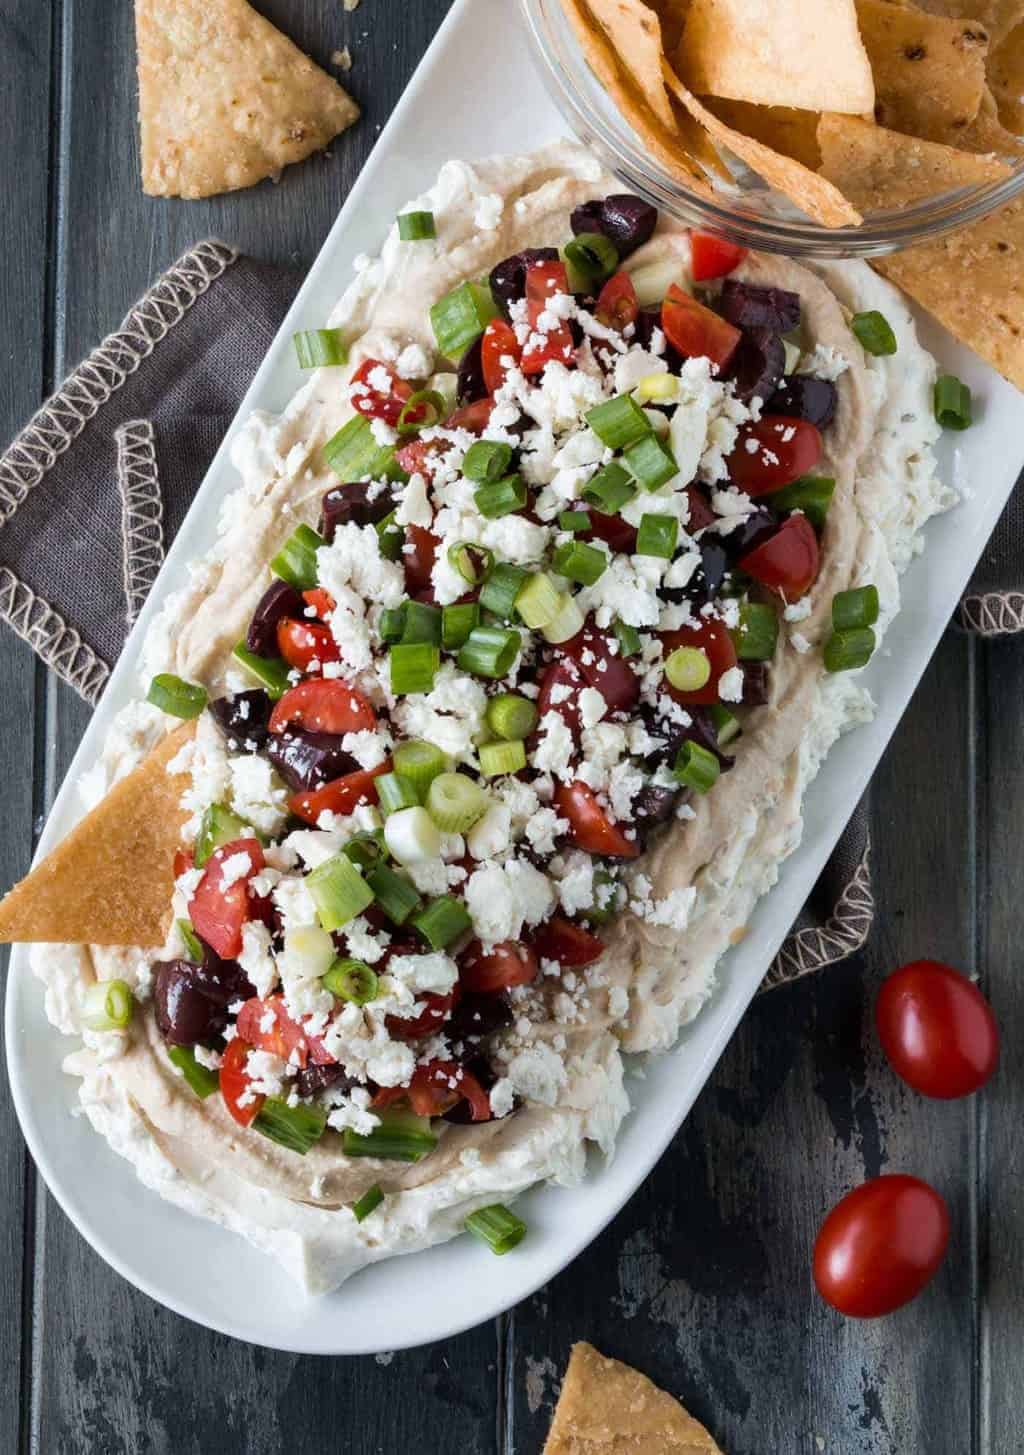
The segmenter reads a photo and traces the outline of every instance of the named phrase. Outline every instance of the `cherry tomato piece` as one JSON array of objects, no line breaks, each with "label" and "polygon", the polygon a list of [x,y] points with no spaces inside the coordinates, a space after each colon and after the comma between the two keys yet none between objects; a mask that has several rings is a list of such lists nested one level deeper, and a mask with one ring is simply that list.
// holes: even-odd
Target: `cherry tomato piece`
[{"label": "cherry tomato piece", "polygon": [[425,440],[421,438],[415,438],[396,449],[396,460],[401,469],[410,475],[418,473],[428,480],[432,478],[433,470],[438,456],[450,449],[450,443],[439,439]]},{"label": "cherry tomato piece", "polygon": [[607,514],[591,509],[589,513],[590,521],[589,531],[580,534],[585,539],[589,534],[607,543],[613,552],[634,554],[637,540],[637,529],[619,515]]},{"label": "cherry tomato piece", "polygon": [[689,517],[687,523],[687,530],[692,536],[703,529],[717,519],[707,498],[701,490],[694,486],[690,486],[685,489],[689,504]]},{"label": "cherry tomato piece", "polygon": [[640,854],[639,838],[628,838],[623,829],[611,821],[598,802],[594,793],[587,784],[578,781],[560,785],[555,793],[555,804],[560,816],[568,820],[570,827],[570,836],[574,844],[592,854],[611,857],[634,858]]},{"label": "cherry tomato piece", "polygon": [[691,250],[691,275],[695,281],[704,281],[723,276],[733,271],[747,255],[747,249],[708,234],[695,231],[690,234]]},{"label": "cherry tomato piece", "polygon": [[405,545],[413,549],[403,551],[402,557],[407,589],[411,594],[430,589],[432,584],[431,575],[439,543],[438,538],[425,528],[415,524],[406,525]]},{"label": "cherry tomato piece", "polygon": [[[264,868],[263,850],[257,839],[251,837],[238,839],[215,850],[207,864],[189,906],[190,919],[198,936],[224,960],[235,960],[242,949],[242,929],[244,924],[254,916],[254,905],[249,896],[249,879]],[[242,876],[233,878],[229,884],[223,884],[223,863],[237,855],[247,855],[250,865]]]},{"label": "cherry tomato piece", "polygon": [[627,272],[617,272],[605,283],[597,299],[594,315],[600,323],[621,333],[628,325],[636,323],[640,311],[638,299],[632,277]]},{"label": "cherry tomato piece", "polygon": [[273,708],[269,720],[270,732],[280,733],[292,724],[298,724],[312,731],[337,734],[373,729],[376,723],[376,713],[366,697],[341,679],[312,679],[287,690]]},{"label": "cherry tomato piece", "polygon": [[[451,1014],[458,996],[458,985],[450,994],[425,993],[418,996],[416,1000],[424,1006],[420,1014],[412,1019],[389,1015],[386,1019],[386,1027],[392,1038],[405,1041],[422,1038],[437,1033]],[[419,953],[419,949],[412,952]]]},{"label": "cherry tomato piece", "polygon": [[[366,417],[379,419],[392,426],[396,425],[407,402],[414,392],[412,385],[400,378],[393,368],[380,360],[371,358],[364,361],[353,375],[349,385],[350,399],[353,408]],[[427,405],[420,405],[411,414],[419,415],[419,419],[407,416],[405,423],[411,424],[424,421],[427,416]]]},{"label": "cherry tomato piece", "polygon": [[523,350],[520,366],[524,375],[531,376],[542,373],[548,362],[559,362],[567,366],[575,361],[575,348],[571,329],[567,321],[558,323],[548,331],[542,332],[538,327],[539,320],[548,309],[549,301],[553,296],[570,293],[565,265],[559,261],[534,263],[526,270],[525,287],[528,320],[531,327],[531,336]]},{"label": "cherry tomato piece", "polygon": [[[494,395],[504,385],[509,368],[518,365],[522,353],[514,330],[506,321],[495,318],[486,326],[481,343],[481,363],[485,384],[489,394]],[[506,358],[511,363],[505,364]]]},{"label": "cherry tomato piece", "polygon": [[293,618],[283,618],[277,626],[277,643],[280,654],[291,668],[304,672],[308,671],[313,663],[322,664],[340,660],[340,651],[329,628],[321,624],[297,620]]},{"label": "cherry tomato piece", "polygon": [[942,1263],[949,1239],[949,1217],[945,1201],[931,1186],[915,1177],[899,1174],[875,1177],[849,1193],[831,1211],[820,1228],[814,1249],[813,1276],[820,1295],[840,1312],[850,1317],[869,1318],[891,1313],[919,1294]]},{"label": "cherry tomato piece", "polygon": [[820,566],[820,548],[815,530],[806,516],[798,513],[787,518],[777,532],[739,560],[739,568],[760,583],[777,591],[789,600],[796,600],[805,595],[817,577]]},{"label": "cherry tomato piece", "polygon": [[387,1087],[379,1089],[370,1105],[375,1111],[406,1100],[417,1115],[431,1117],[442,1116],[465,1098],[469,1103],[473,1122],[486,1121],[492,1118],[489,1097],[475,1077],[456,1062],[431,1061],[417,1068],[408,1087]]},{"label": "cherry tomato piece", "polygon": [[676,701],[685,704],[707,705],[719,702],[719,685],[722,675],[737,665],[735,646],[725,622],[712,618],[702,618],[698,624],[661,633],[664,659],[679,647],[693,647],[705,651],[710,663],[711,675],[704,687],[693,691],[683,691],[673,686],[666,678],[662,683],[662,689]]},{"label": "cherry tomato piece", "polygon": [[250,1087],[250,1080],[246,1071],[246,1065],[251,1048],[246,1041],[236,1038],[227,1044],[219,1071],[219,1083],[222,1096],[228,1111],[236,1123],[244,1127],[249,1126],[262,1108],[265,1098],[262,1094],[256,1094],[243,1105],[240,1100]]},{"label": "cherry tomato piece", "polygon": [[592,621],[588,621],[577,635],[559,647],[559,652],[575,662],[587,684],[600,692],[611,710],[627,710],[635,706],[640,694],[640,681],[629,665],[628,661],[623,659],[611,637],[596,626]]},{"label": "cherry tomato piece", "polygon": [[464,990],[475,993],[493,993],[518,985],[531,983],[537,976],[539,969],[537,957],[529,947],[516,941],[499,942],[485,952],[479,940],[473,940],[460,957],[459,965],[460,983]]},{"label": "cherry tomato piece", "polygon": [[577,740],[582,730],[578,695],[586,683],[576,663],[569,658],[562,658],[551,663],[545,671],[537,700],[538,724],[549,711],[554,711],[562,717]]},{"label": "cherry tomato piece", "polygon": [[912,1088],[931,1098],[951,1099],[972,1094],[988,1081],[998,1065],[1000,1040],[995,1018],[987,1000],[967,978],[946,964],[923,959],[903,966],[883,982],[874,1010],[881,1047],[895,1072]]},{"label": "cherry tomato piece", "polygon": [[[480,434],[487,428],[495,405],[494,397],[486,397],[475,401],[454,411],[445,422],[444,428],[448,430],[463,429],[471,433]],[[447,444],[442,444],[442,451],[451,447]]]},{"label": "cherry tomato piece", "polygon": [[292,813],[315,826],[324,812],[345,816],[350,815],[360,804],[377,804],[377,795],[374,779],[392,768],[390,759],[372,769],[353,772],[332,781],[315,790],[299,792],[289,798],[289,808]]},{"label": "cherry tomato piece", "polygon": [[736,328],[676,285],[671,284],[662,306],[662,328],[670,344],[685,357],[708,357],[721,371],[728,365],[740,341],[741,331]]},{"label": "cherry tomato piece", "polygon": [[604,951],[604,943],[584,927],[558,915],[554,915],[541,926],[532,938],[532,949],[541,960],[555,960],[564,967],[583,967],[596,961]]},{"label": "cherry tomato piece", "polygon": [[734,447],[725,462],[731,480],[750,496],[757,496],[776,491],[811,471],[822,456],[822,439],[817,427],[808,421],[779,415],[765,415],[758,421],[741,427]]}]

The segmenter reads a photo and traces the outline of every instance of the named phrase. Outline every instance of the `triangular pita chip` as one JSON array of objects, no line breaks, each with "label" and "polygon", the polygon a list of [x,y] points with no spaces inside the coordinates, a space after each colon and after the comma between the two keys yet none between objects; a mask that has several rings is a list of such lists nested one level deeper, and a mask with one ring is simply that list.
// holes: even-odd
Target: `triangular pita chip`
[{"label": "triangular pita chip", "polygon": [[166,766],[193,734],[196,724],[189,722],[171,732],[141,764],[114,785],[94,809],[0,902],[0,943],[48,942],[157,947],[164,943],[174,887],[173,858],[187,814],[179,804],[189,776],[169,773]]},{"label": "triangular pita chip", "polygon": [[1024,23],[1014,28],[998,47],[990,51],[988,65],[989,84],[998,106],[999,117],[1004,126],[1015,132],[1024,132]]},{"label": "triangular pita chip", "polygon": [[662,40],[659,20],[652,8],[638,0],[588,0],[589,9],[602,27],[608,42],[620,65],[629,75],[660,122],[671,132],[674,127],[674,118],[661,72]]},{"label": "triangular pita chip", "polygon": [[690,0],[649,0],[650,6],[658,16],[661,26],[663,45],[666,54],[673,54],[681,40]]},{"label": "triangular pita chip", "polygon": [[773,151],[798,161],[811,170],[817,170],[821,160],[817,138],[818,112],[779,106],[761,106],[753,103],[702,96],[700,100],[718,119],[732,130],[761,143]]},{"label": "triangular pita chip", "polygon": [[859,29],[872,67],[876,93],[874,116],[880,126],[950,145],[959,145],[957,137],[977,115],[985,85],[985,60],[988,48],[988,34],[976,21],[951,19],[922,12],[913,6],[892,4],[890,0],[856,0]]},{"label": "triangular pita chip", "polygon": [[727,0],[692,0],[674,66],[692,92],[762,104],[857,113],[870,113],[874,103],[874,86],[869,62],[859,35],[853,0]]},{"label": "triangular pita chip", "polygon": [[723,1455],[708,1431],[673,1398],[637,1371],[619,1361],[604,1357],[586,1342],[574,1346],[543,1455]]},{"label": "triangular pita chip", "polygon": [[988,32],[992,45],[998,44],[1018,22],[1024,19],[1024,0],[916,0],[918,8],[930,13],[947,17],[972,19],[981,23]]},{"label": "triangular pita chip", "polygon": [[1004,157],[1018,157],[1024,154],[1024,144],[1002,125],[997,105],[992,92],[987,85],[984,89],[978,113],[973,122],[956,137],[955,146],[962,150],[981,154],[996,153]]},{"label": "triangular pita chip", "polygon": [[[873,266],[928,310],[958,339],[992,365],[1019,388],[1024,390],[1024,200],[1017,199],[994,213],[941,239],[872,260]],[[996,181],[1010,174],[1010,168],[993,159],[902,136],[848,117],[823,117],[819,129],[824,172],[865,208],[900,208],[941,190]]]},{"label": "triangular pita chip", "polygon": [[143,189],[149,195],[199,198],[249,186],[320,150],[358,117],[359,109],[345,91],[244,0],[136,0]]}]

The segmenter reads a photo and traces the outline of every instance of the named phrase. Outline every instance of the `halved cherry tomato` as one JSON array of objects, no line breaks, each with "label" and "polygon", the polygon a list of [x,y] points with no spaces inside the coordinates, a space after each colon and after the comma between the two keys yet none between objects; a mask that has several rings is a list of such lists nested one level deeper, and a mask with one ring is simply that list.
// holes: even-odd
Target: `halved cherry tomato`
[{"label": "halved cherry tomato", "polygon": [[637,529],[619,515],[607,514],[591,509],[589,513],[590,521],[589,534],[603,540],[613,552],[634,554],[637,540]]},{"label": "halved cherry tomato", "polygon": [[710,524],[717,518],[703,492],[694,486],[688,486],[685,491],[689,504],[689,516],[686,529],[692,536]]},{"label": "halved cherry tomato", "polygon": [[376,713],[365,696],[341,679],[310,679],[287,690],[275,705],[269,719],[270,732],[279,733],[293,723],[316,732],[342,734],[373,729],[376,723]]},{"label": "halved cherry tomato", "polygon": [[401,469],[410,475],[419,473],[427,479],[431,479],[437,457],[450,449],[450,442],[439,439],[426,440],[421,438],[415,438],[396,449],[396,460]]},{"label": "halved cherry tomato", "polygon": [[640,681],[618,651],[612,649],[612,639],[589,620],[576,636],[560,646],[559,652],[575,661],[587,684],[601,693],[611,710],[629,710],[639,700]]},{"label": "halved cherry tomato", "polygon": [[240,1104],[242,1097],[250,1088],[250,1079],[246,1072],[246,1065],[251,1047],[247,1042],[237,1037],[230,1042],[225,1050],[219,1072],[219,1085],[224,1102],[232,1118],[243,1127],[249,1126],[259,1113],[265,1100],[265,1095],[256,1094],[244,1105]]},{"label": "halved cherry tomato", "polygon": [[576,663],[570,658],[560,658],[551,663],[545,671],[537,700],[538,722],[550,711],[558,712],[577,740],[582,729],[579,702],[579,693],[586,684]]},{"label": "halved cherry tomato", "polygon": [[944,1256],[949,1238],[949,1214],[943,1198],[932,1187],[915,1177],[899,1174],[875,1177],[852,1191],[832,1209],[819,1231],[814,1250],[813,1268],[815,1284],[823,1298],[840,1312],[851,1317],[868,1318],[888,1314],[917,1296],[935,1273]]},{"label": "halved cherry tomato", "polygon": [[318,587],[303,592],[302,596],[307,605],[313,609],[317,618],[322,621],[326,621],[336,608],[336,601],[329,591]]},{"label": "halved cherry tomato", "polygon": [[684,704],[711,704],[719,701],[719,683],[723,674],[737,665],[735,646],[724,622],[713,618],[702,618],[698,624],[660,633],[665,659],[679,647],[694,647],[704,651],[709,658],[711,669],[710,678],[703,688],[693,691],[682,691],[674,687],[665,679],[662,684],[663,690],[675,700]]},{"label": "halved cherry tomato", "polygon": [[315,790],[299,792],[289,798],[289,810],[297,816],[315,826],[321,814],[327,812],[344,816],[350,815],[359,804],[377,804],[377,795],[374,779],[391,769],[391,759],[387,760],[373,769],[356,771],[334,780]]},{"label": "halved cherry tomato", "polygon": [[[494,395],[504,385],[509,367],[518,365],[521,355],[521,349],[514,330],[504,319],[495,318],[486,326],[481,343],[481,362],[484,381],[489,394]],[[505,359],[512,362],[506,366]]]},{"label": "halved cherry tomato", "polygon": [[559,915],[554,915],[542,925],[532,938],[532,949],[541,960],[555,960],[564,967],[583,967],[596,961],[604,951],[604,943],[585,928]]},{"label": "halved cherry tomato", "polygon": [[380,1087],[370,1106],[376,1111],[407,1099],[416,1115],[431,1117],[441,1116],[463,1100],[469,1101],[473,1121],[488,1121],[492,1116],[489,1098],[476,1078],[456,1062],[431,1061],[417,1068],[408,1087]]},{"label": "halved cherry tomato", "polygon": [[[234,960],[242,950],[242,926],[254,916],[254,904],[249,895],[249,879],[264,868],[263,850],[257,839],[249,837],[233,841],[215,850],[207,864],[189,906],[189,915],[197,934],[223,959]],[[226,886],[223,882],[223,864],[236,855],[247,855],[250,865],[242,876],[235,878]]]},{"label": "halved cherry tomato", "polygon": [[632,277],[627,272],[617,272],[605,283],[598,297],[595,309],[595,316],[600,323],[621,332],[629,325],[637,323],[640,307]]},{"label": "halved cherry tomato", "polygon": [[773,492],[805,475],[816,465],[822,454],[822,440],[818,429],[808,421],[781,415],[765,415],[758,422],[741,426],[734,449],[724,460],[731,480],[749,495],[756,496]]},{"label": "halved cherry tomato", "polygon": [[556,295],[570,293],[565,265],[559,261],[538,262],[526,269],[525,288],[528,321],[531,327],[531,336],[522,354],[521,371],[528,376],[540,374],[549,362],[559,362],[567,366],[575,361],[575,348],[571,329],[567,321],[560,322],[544,334],[538,328],[538,321],[548,307],[549,300]]},{"label": "halved cherry tomato", "polygon": [[787,518],[777,532],[739,560],[739,568],[754,579],[783,595],[787,600],[796,600],[804,596],[817,577],[820,565],[820,550],[816,533],[808,518],[800,513]]},{"label": "halved cherry tomato", "polygon": [[[331,1064],[334,1059],[327,1051],[321,1039],[308,1033],[303,1025],[288,1012],[282,994],[278,993],[263,999],[253,998],[245,1002],[238,1015],[236,1023],[238,1037],[253,1046],[288,1060],[295,1054],[295,1064],[304,1068],[310,1059],[317,1064]],[[263,1022],[272,1018],[273,1025],[265,1030]]]},{"label": "halved cherry tomato", "polygon": [[431,575],[439,543],[438,538],[425,528],[415,524],[406,525],[405,547],[402,557],[407,589],[411,594],[430,589],[431,585]]},{"label": "halved cherry tomato", "polygon": [[740,341],[741,334],[739,330],[687,293],[676,284],[671,284],[662,306],[662,327],[669,342],[684,357],[708,357],[721,371],[728,365]]},{"label": "halved cherry tomato", "polygon": [[995,1071],[999,1057],[999,1033],[991,1007],[977,987],[956,970],[939,962],[923,959],[903,966],[884,981],[875,1008],[876,1025],[883,1050],[895,1072],[911,1087],[930,1098],[949,1099],[969,1095],[984,1085]]},{"label": "halved cherry tomato", "polygon": [[625,832],[608,818],[590,787],[580,780],[568,785],[561,784],[556,791],[555,802],[558,814],[569,821],[571,839],[576,845],[592,854],[628,858],[638,857],[640,850],[639,839],[627,837]]},{"label": "halved cherry tomato", "polygon": [[516,941],[506,941],[495,944],[485,952],[479,940],[473,940],[460,958],[460,982],[464,990],[476,993],[490,993],[530,983],[536,978],[539,969],[537,957],[528,946]]},{"label": "halved cherry tomato", "polygon": [[747,255],[747,249],[708,234],[695,231],[690,234],[691,250],[691,273],[694,281],[703,281],[723,276],[733,271]]},{"label": "halved cherry tomato", "polygon": [[444,423],[444,429],[449,430],[463,429],[471,433],[480,434],[487,428],[495,405],[493,397],[487,396],[455,410]]},{"label": "halved cherry tomato", "polygon": [[340,660],[340,651],[329,628],[321,624],[307,622],[285,617],[277,624],[277,649],[289,666],[305,673],[313,662],[321,664]]},{"label": "halved cherry tomato", "polygon": [[[400,378],[393,368],[380,360],[371,358],[366,360],[354,373],[350,382],[350,400],[354,409],[366,417],[379,419],[392,426],[397,424],[407,402],[414,392],[412,385]],[[428,415],[428,405],[422,404],[408,414],[405,422],[411,425],[425,421]]]},{"label": "halved cherry tomato", "polygon": [[[387,1016],[386,1027],[392,1038],[404,1041],[418,1039],[437,1033],[448,1018],[457,1001],[459,989],[458,984],[450,994],[425,993],[417,997],[417,1002],[423,1004],[424,1008],[416,1018],[404,1018],[397,1016]],[[418,947],[413,953],[421,953]]]}]

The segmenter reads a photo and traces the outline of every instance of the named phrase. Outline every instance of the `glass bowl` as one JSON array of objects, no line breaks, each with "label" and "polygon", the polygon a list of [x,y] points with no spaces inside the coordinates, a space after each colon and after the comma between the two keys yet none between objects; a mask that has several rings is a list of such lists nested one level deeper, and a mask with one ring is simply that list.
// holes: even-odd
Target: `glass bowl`
[{"label": "glass bowl", "polygon": [[727,152],[723,156],[734,178],[731,184],[710,178],[716,194],[713,201],[685,188],[646,154],[641,142],[589,68],[559,0],[519,0],[548,91],[575,135],[636,193],[682,221],[759,250],[813,258],[862,257],[884,254],[920,242],[933,240],[982,217],[1024,192],[1024,161],[999,182],[956,189],[924,199],[914,205],[867,214],[862,225],[829,228],[808,219],[789,200]]}]

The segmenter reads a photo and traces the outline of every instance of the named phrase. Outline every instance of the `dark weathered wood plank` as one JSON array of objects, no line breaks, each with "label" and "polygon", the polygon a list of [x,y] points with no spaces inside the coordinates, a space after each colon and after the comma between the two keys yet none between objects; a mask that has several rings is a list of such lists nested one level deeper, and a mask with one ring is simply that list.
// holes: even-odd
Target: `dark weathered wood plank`
[{"label": "dark weathered wood plank", "polygon": [[[873,995],[881,976],[901,961],[927,953],[965,964],[971,953],[971,885],[962,853],[969,819],[967,643],[952,635],[945,640],[878,774],[876,796],[876,883],[881,900],[878,927],[867,954],[821,976],[771,993],[755,1003],[680,1135],[647,1184],[601,1239],[543,1293],[515,1311],[515,1449],[538,1449],[570,1343],[582,1337],[644,1369],[704,1419],[731,1455],[827,1450],[850,1455],[899,1455],[926,1447],[932,1455],[961,1455],[969,1448],[972,1359],[968,1107],[925,1104],[897,1083],[879,1059],[869,1024]],[[916,1171],[947,1191],[954,1217],[954,1252],[946,1269],[921,1302],[889,1319],[867,1324],[841,1320],[815,1296],[809,1272],[816,1225],[829,1206],[849,1188],[884,1169]],[[931,745],[940,715],[944,772],[938,784]]]}]

